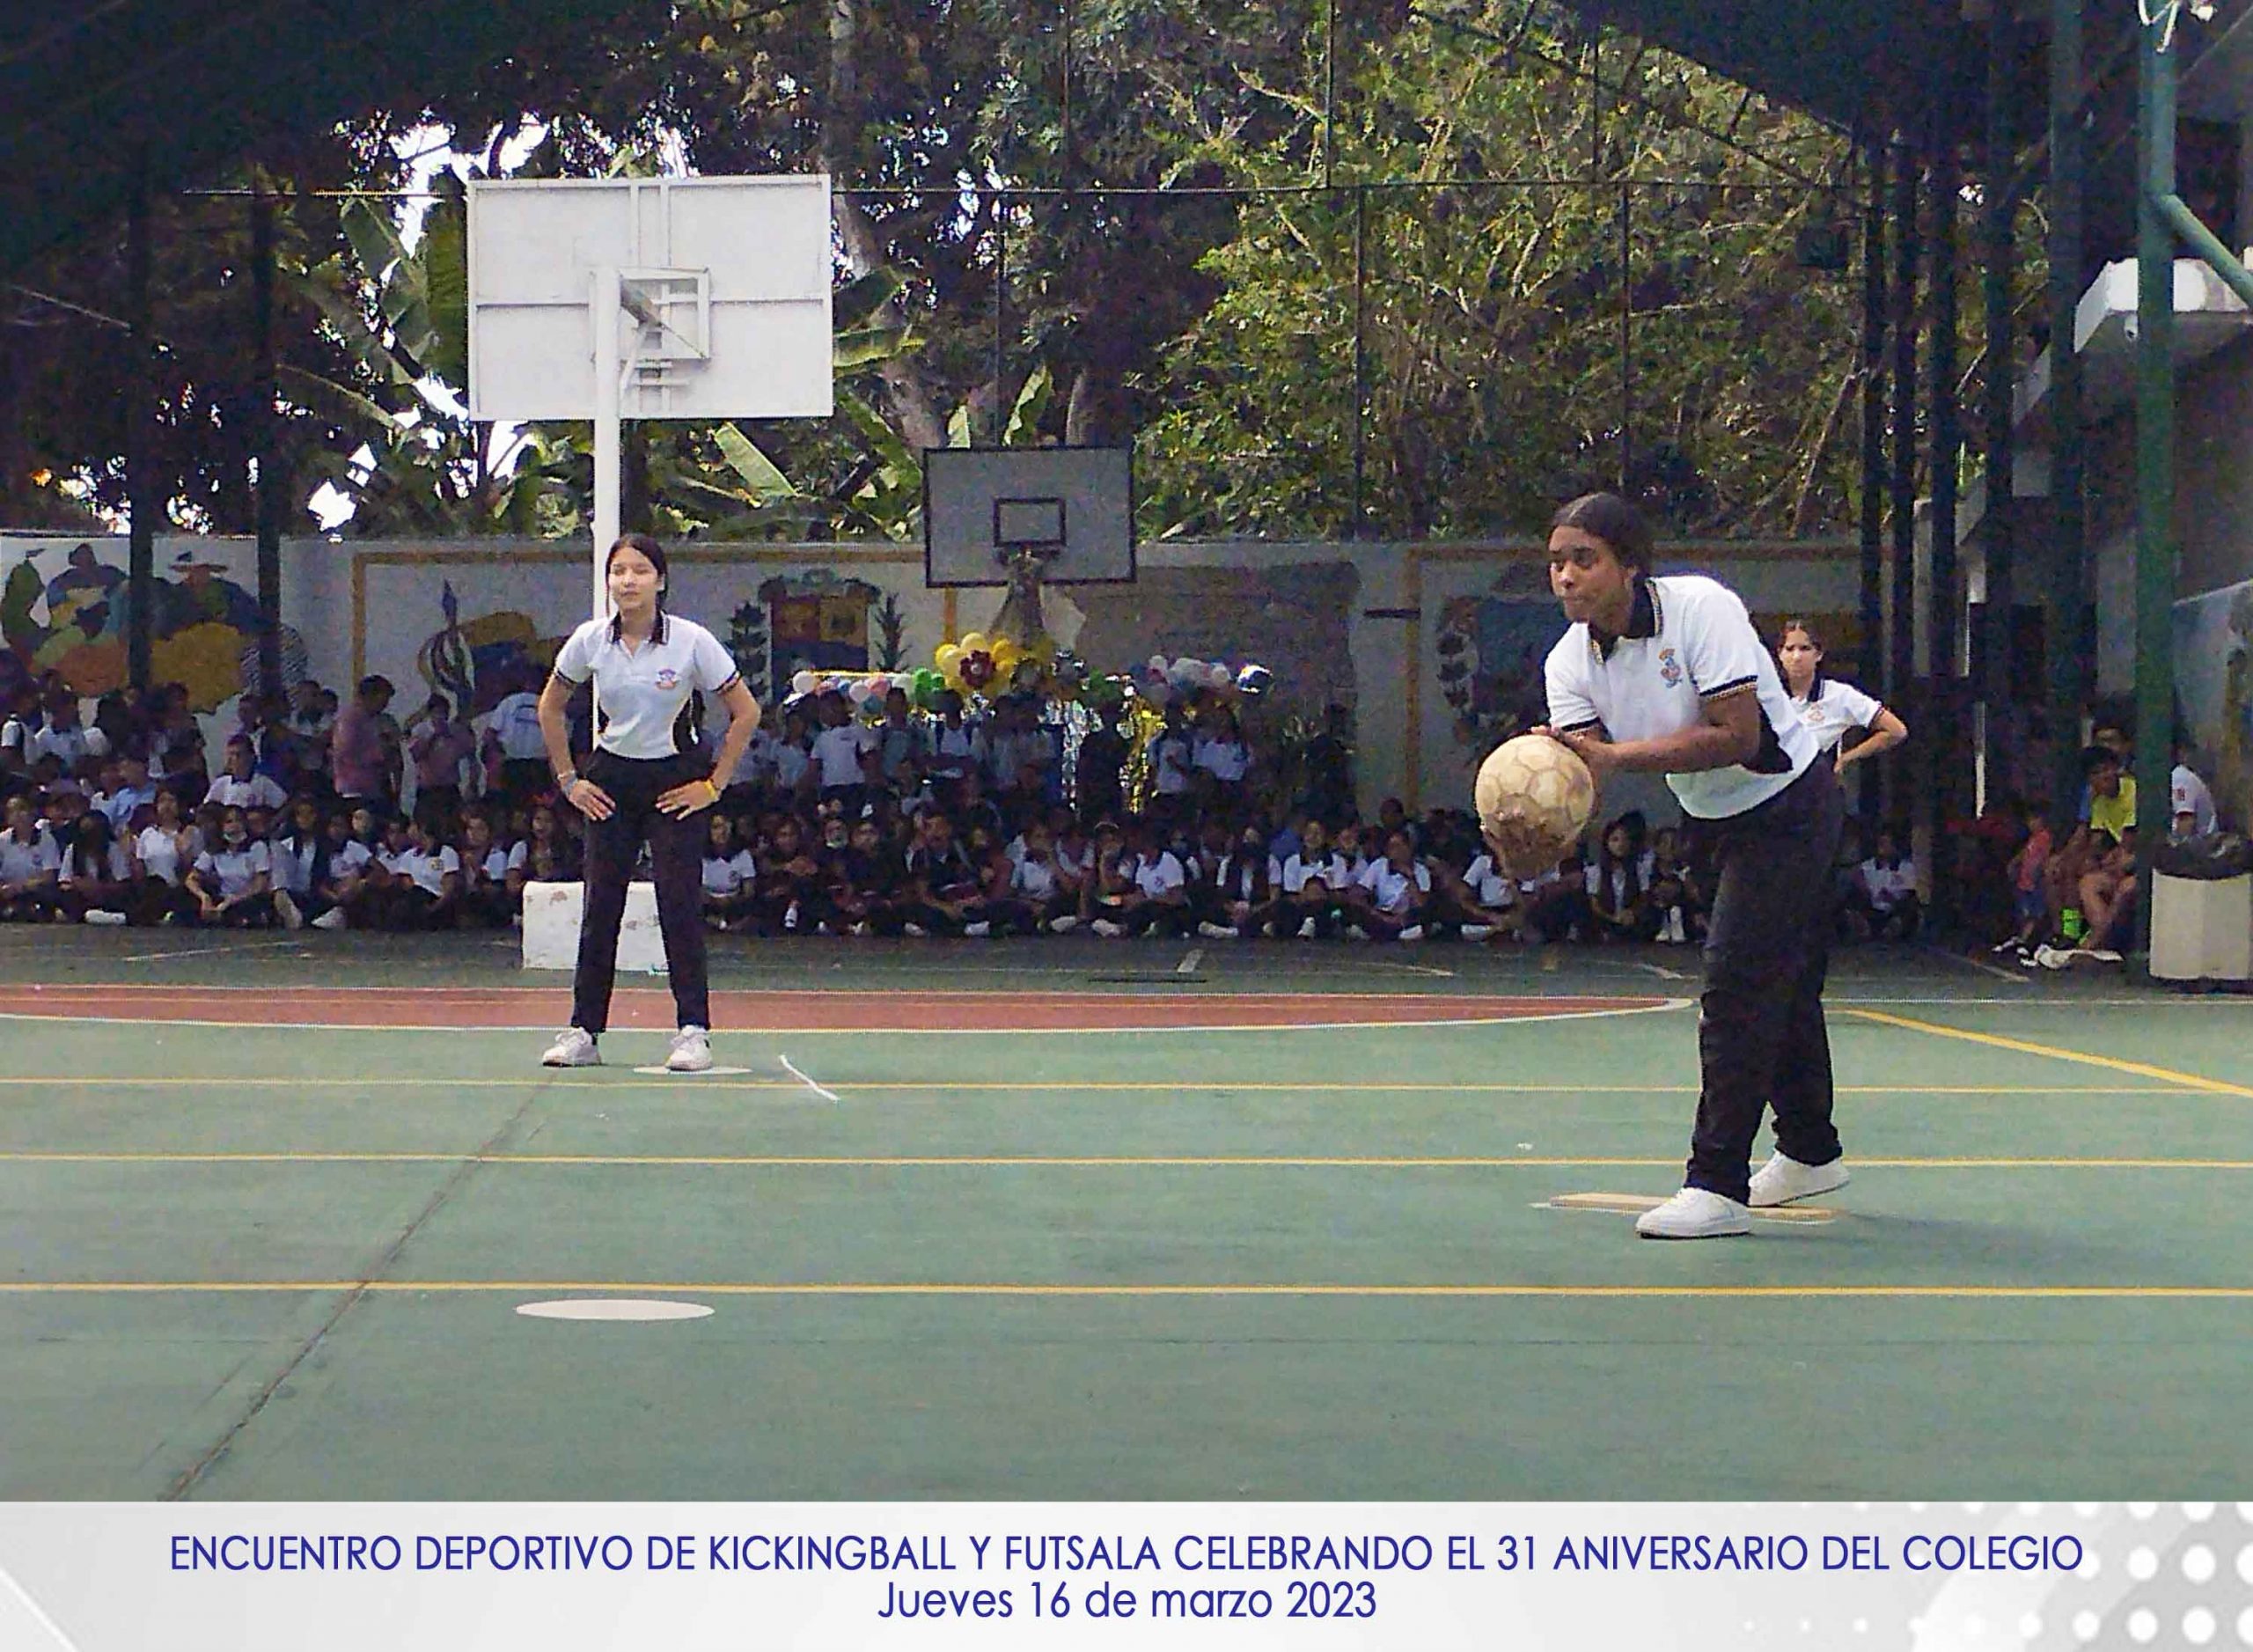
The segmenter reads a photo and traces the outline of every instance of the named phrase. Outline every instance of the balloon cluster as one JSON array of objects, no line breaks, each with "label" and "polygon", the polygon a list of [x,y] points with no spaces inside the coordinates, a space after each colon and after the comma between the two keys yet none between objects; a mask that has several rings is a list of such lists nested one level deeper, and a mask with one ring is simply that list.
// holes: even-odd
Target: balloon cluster
[{"label": "balloon cluster", "polygon": [[911,705],[925,709],[945,686],[938,673],[931,670],[878,672],[819,671],[801,668],[790,680],[791,699],[834,692],[842,694],[856,710],[880,711],[888,694],[896,688],[907,695]]},{"label": "balloon cluster", "polygon": [[966,698],[974,695],[995,696],[1038,689],[1048,680],[1051,666],[1060,657],[1053,644],[1045,637],[1030,648],[1006,637],[989,637],[981,632],[970,632],[956,642],[943,642],[935,652],[934,662],[947,687]]},{"label": "balloon cluster", "polygon": [[951,693],[967,701],[1032,693],[1052,700],[1077,701],[1101,711],[1130,701],[1161,710],[1174,701],[1208,696],[1256,700],[1272,686],[1273,674],[1265,665],[1154,656],[1144,664],[1109,674],[1095,674],[1082,657],[1046,640],[1029,649],[1011,640],[972,631],[956,642],[939,644],[929,667],[884,672],[798,670],[789,681],[791,700],[833,692],[844,695],[857,715],[880,716],[888,694],[898,689],[915,711],[935,712],[943,695]]},{"label": "balloon cluster", "polygon": [[1153,655],[1138,675],[1134,686],[1139,693],[1163,707],[1177,695],[1193,698],[1203,693],[1251,699],[1261,696],[1273,686],[1273,673],[1264,665],[1248,663],[1239,665],[1183,656],[1170,660],[1163,655]]}]

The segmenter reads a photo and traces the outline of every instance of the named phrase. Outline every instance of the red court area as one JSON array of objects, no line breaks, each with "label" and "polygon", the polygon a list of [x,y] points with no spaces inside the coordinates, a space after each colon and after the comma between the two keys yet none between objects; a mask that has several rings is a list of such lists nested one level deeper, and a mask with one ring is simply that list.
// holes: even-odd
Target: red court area
[{"label": "red court area", "polygon": [[[1659,998],[1386,994],[1009,993],[978,991],[715,991],[712,1005],[716,1026],[723,1031],[1061,1032],[1459,1024],[1626,1012],[1662,1008],[1671,1001]],[[557,1027],[570,1017],[570,994],[562,988],[272,988],[75,984],[0,986],[0,1016],[255,1025],[450,1029]],[[671,1030],[674,1023],[671,995],[661,988],[631,988],[615,993],[611,1023],[619,1029]]]}]

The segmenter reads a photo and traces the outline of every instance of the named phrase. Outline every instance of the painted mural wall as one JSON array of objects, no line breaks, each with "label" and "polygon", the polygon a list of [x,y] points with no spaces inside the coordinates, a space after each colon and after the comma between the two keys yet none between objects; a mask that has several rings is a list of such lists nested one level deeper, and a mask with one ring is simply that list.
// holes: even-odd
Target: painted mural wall
[{"label": "painted mural wall", "polygon": [[[1124,670],[1158,653],[1266,664],[1276,685],[1257,715],[1272,726],[1342,703],[1353,713],[1364,804],[1397,794],[1420,807],[1464,797],[1483,754],[1538,707],[1539,661],[1561,628],[1533,546],[1209,544],[1145,545],[1134,585],[1069,587],[1048,592],[1049,625],[1098,671]],[[588,610],[591,572],[584,548],[552,542],[390,543],[297,540],[283,545],[284,672],[341,689],[371,672],[388,676],[409,704],[436,688],[479,714],[547,672],[556,647]],[[674,550],[671,607],[713,628],[765,701],[799,669],[884,669],[927,664],[938,643],[992,622],[1001,590],[927,591],[919,546],[685,546]],[[0,681],[54,669],[89,697],[124,683],[124,540],[0,536]],[[215,738],[233,725],[235,696],[255,672],[255,547],[247,541],[181,536],[158,540],[155,664],[158,678],[187,682]],[[1839,653],[1855,648],[1856,562],[1850,546],[1714,548],[1677,553],[1662,571],[1697,569],[1729,581],[1767,620],[1802,613],[1824,620]]]}]

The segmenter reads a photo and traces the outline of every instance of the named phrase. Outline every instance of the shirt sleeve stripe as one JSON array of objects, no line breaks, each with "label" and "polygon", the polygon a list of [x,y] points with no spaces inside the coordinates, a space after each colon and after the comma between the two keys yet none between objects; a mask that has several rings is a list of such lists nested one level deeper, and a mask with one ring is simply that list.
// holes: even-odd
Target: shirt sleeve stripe
[{"label": "shirt sleeve stripe", "polygon": [[1699,690],[1701,700],[1711,701],[1755,687],[1758,680],[1757,675],[1747,675],[1711,687]]},{"label": "shirt sleeve stripe", "polygon": [[1577,733],[1597,729],[1602,726],[1600,718],[1591,718],[1560,727],[1559,732]]},{"label": "shirt sleeve stripe", "polygon": [[708,692],[716,694],[723,694],[743,680],[739,672],[731,675],[716,688]]}]

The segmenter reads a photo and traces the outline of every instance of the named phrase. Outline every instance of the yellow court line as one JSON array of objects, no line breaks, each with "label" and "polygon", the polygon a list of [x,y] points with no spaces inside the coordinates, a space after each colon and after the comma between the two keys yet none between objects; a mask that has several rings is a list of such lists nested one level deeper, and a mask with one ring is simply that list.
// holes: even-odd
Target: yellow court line
[{"label": "yellow court line", "polygon": [[1968,1030],[1887,1012],[1851,1008],[1846,1013],[1868,1021],[2012,1051],[2154,1079],[2203,1091],[2253,1098],[2253,1088],[2163,1067],[2019,1039]]},{"label": "yellow court line", "polygon": [[2253,1301],[2253,1286],[1745,1285],[1262,1283],[1089,1285],[1036,1282],[767,1282],[726,1281],[303,1280],[299,1281],[0,1281],[0,1296],[334,1293],[553,1296],[560,1294],[752,1297],[1247,1298],[1270,1297],[1463,1299],[1534,1298],[1651,1299],[1897,1299]]},{"label": "yellow court line", "polygon": [[[1680,1165],[1682,1156],[1187,1156],[926,1155],[922,1156],[463,1154],[424,1151],[0,1151],[0,1164],[428,1164],[562,1167],[785,1168],[1162,1168],[1332,1169],[1670,1168]],[[2101,1156],[1971,1156],[1857,1157],[1855,1169],[1992,1169],[2253,1171],[2253,1159]]]},{"label": "yellow court line", "polygon": [[[712,1090],[801,1092],[805,1086],[790,1080],[680,1077],[639,1079],[592,1076],[503,1078],[430,1076],[424,1077],[106,1076],[0,1076],[0,1088],[356,1089],[574,1090],[653,1090],[685,1093]],[[1241,1092],[1381,1094],[1390,1093],[1697,1095],[1698,1085],[1557,1083],[1214,1081],[1193,1084],[1176,1080],[1128,1081],[864,1081],[832,1077],[830,1086],[870,1092]],[[1860,1096],[2060,1096],[2183,1095],[2195,1092],[2180,1083],[2132,1086],[1940,1085],[1838,1085],[1835,1094]]]}]

